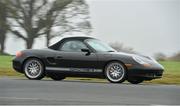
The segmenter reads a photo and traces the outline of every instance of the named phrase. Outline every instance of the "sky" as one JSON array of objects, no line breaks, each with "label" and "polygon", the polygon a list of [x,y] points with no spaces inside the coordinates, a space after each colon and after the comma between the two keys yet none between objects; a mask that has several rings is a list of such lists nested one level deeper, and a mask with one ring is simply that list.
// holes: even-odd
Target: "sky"
[{"label": "sky", "polygon": [[[86,0],[89,5],[91,21],[93,27],[93,31],[92,36],[100,39],[108,43],[113,42],[117,42],[122,43],[128,47],[132,47],[136,51],[142,54],[152,56],[156,53],[161,52],[167,55],[171,55],[180,51],[180,0]],[[24,45],[25,43],[14,37],[10,36],[7,40],[7,44],[6,49],[7,52],[13,54],[17,51],[25,49]],[[37,38],[35,44],[32,48],[45,48],[44,38]],[[56,39],[50,42],[54,42],[60,39],[54,38]]]}]

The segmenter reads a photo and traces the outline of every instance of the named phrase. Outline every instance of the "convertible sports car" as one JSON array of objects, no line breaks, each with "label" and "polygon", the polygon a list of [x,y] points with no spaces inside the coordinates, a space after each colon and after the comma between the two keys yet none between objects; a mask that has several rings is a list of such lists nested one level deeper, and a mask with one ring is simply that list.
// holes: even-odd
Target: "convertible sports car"
[{"label": "convertible sports car", "polygon": [[34,80],[39,80],[47,76],[55,80],[62,80],[68,77],[88,77],[105,78],[113,83],[121,83],[126,80],[133,84],[137,84],[142,82],[145,80],[150,80],[158,78],[161,78],[163,73],[164,69],[160,64],[153,59],[149,57],[135,54],[130,54],[126,53],[118,52],[106,44],[97,39],[89,37],[68,37],[64,38],[55,44],[51,46],[46,49],[33,50],[33,49],[17,52],[16,56],[13,60],[13,68],[20,73],[24,73],[27,78]]}]

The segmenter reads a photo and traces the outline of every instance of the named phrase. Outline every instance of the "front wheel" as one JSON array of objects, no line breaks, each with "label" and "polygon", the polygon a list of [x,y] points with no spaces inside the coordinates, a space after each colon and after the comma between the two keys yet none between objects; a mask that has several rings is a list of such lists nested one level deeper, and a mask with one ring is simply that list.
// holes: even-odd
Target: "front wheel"
[{"label": "front wheel", "polygon": [[44,68],[43,64],[40,60],[35,58],[30,58],[32,59],[28,59],[24,64],[24,68],[23,68],[25,76],[29,79],[34,80],[42,80],[40,79],[44,78],[45,74],[44,73]]},{"label": "front wheel", "polygon": [[112,62],[108,64],[107,65],[105,68],[105,72],[104,72],[107,79],[108,80],[112,83],[121,83],[125,81],[126,77],[126,69],[123,64],[122,64],[118,62]]},{"label": "front wheel", "polygon": [[132,84],[138,84],[143,82],[145,80],[141,79],[128,79],[127,81],[131,83]]}]

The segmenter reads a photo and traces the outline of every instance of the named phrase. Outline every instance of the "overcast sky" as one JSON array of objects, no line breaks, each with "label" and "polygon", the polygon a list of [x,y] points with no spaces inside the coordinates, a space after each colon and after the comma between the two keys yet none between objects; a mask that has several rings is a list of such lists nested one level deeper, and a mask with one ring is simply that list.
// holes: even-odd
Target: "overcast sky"
[{"label": "overcast sky", "polygon": [[[159,52],[163,52],[168,55],[170,55],[179,51],[180,51],[180,0],[87,0],[90,7],[90,14],[93,27],[93,32],[92,36],[99,38],[107,42],[118,42],[122,43],[126,46],[134,48],[134,50],[143,54],[153,56],[153,54]],[[8,39],[6,51],[12,54],[14,54],[16,51],[24,49],[24,42],[19,42],[19,40],[14,40],[16,39],[12,37]],[[45,46],[42,38],[38,38],[33,48],[44,48]],[[13,46],[16,45],[16,49],[15,46]]]}]

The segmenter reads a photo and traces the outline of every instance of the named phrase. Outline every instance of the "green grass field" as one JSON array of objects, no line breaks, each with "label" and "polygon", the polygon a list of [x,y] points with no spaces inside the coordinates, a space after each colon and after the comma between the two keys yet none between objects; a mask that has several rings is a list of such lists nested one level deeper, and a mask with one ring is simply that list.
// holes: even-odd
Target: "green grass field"
[{"label": "green grass field", "polygon": [[[180,84],[180,62],[172,61],[161,61],[160,63],[165,67],[165,71],[163,77],[163,78],[150,81],[145,82],[147,83],[151,83],[164,84]],[[0,56],[0,76],[3,77],[1,76],[17,77],[24,77],[24,75],[19,73],[18,73],[12,69],[11,59],[12,61],[13,57],[11,56]],[[86,81],[90,81],[88,80],[99,82],[106,82],[106,80],[100,79],[83,78],[74,78],[76,79]],[[67,78],[70,79],[74,79],[72,78]]]}]

